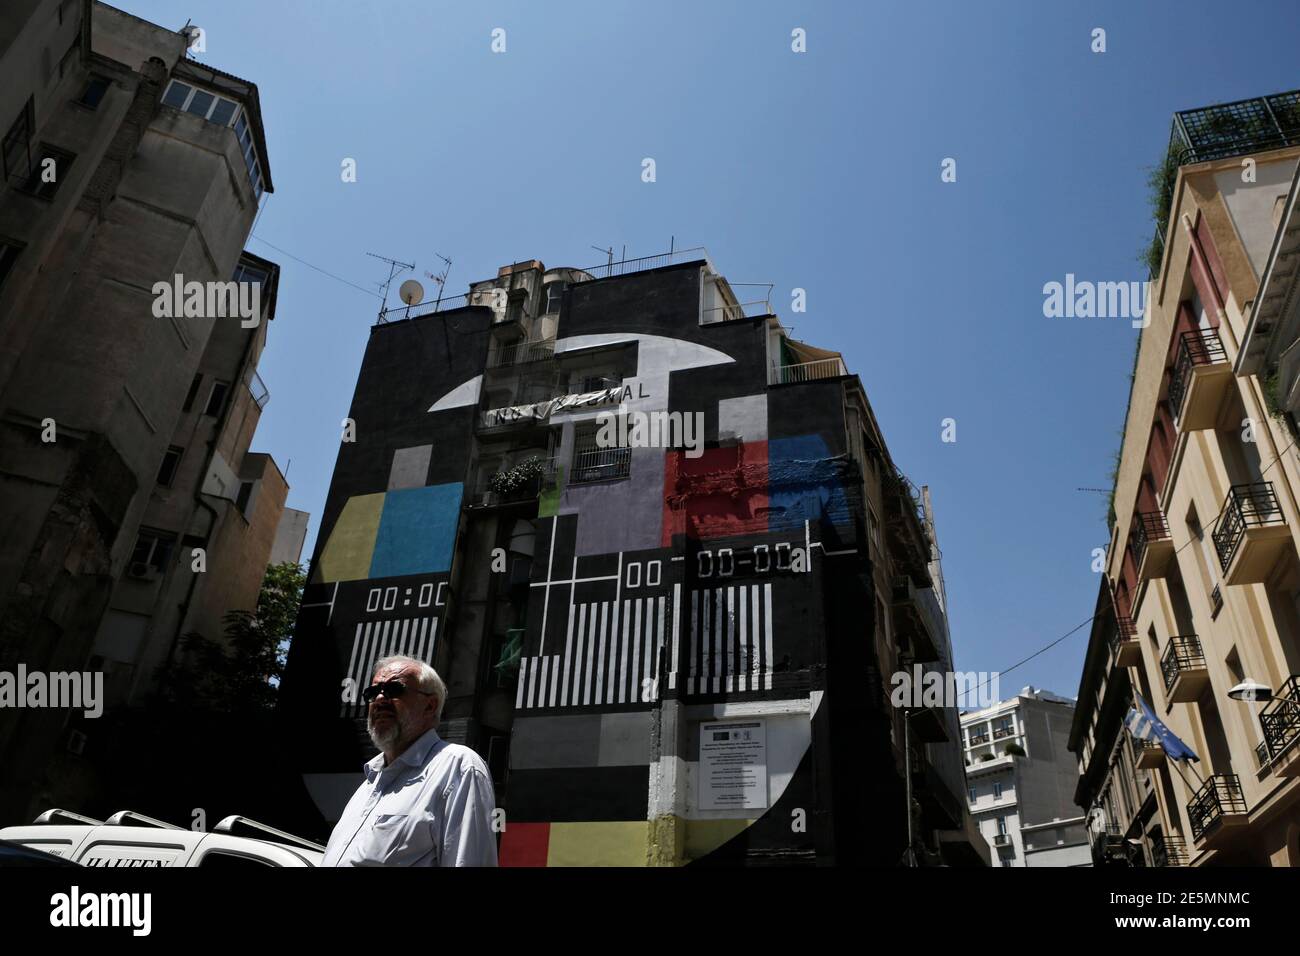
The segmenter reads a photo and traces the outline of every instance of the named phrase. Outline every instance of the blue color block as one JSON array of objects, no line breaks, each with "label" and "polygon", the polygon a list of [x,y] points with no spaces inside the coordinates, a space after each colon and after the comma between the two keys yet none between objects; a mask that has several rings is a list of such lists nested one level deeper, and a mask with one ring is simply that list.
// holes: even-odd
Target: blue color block
[{"label": "blue color block", "polygon": [[768,440],[769,505],[775,509],[769,516],[769,530],[774,532],[801,530],[806,519],[816,525],[823,517],[835,525],[851,522],[851,514],[840,476],[841,464],[832,457],[824,439],[818,433]]},{"label": "blue color block", "polygon": [[386,494],[370,568],[369,577],[376,578],[448,571],[450,567],[463,493],[463,484],[459,482],[391,491]]}]

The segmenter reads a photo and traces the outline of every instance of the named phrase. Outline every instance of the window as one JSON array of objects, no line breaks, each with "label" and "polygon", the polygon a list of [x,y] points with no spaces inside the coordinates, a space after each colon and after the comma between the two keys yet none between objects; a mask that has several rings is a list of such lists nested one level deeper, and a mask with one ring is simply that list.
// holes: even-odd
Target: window
[{"label": "window", "polygon": [[23,244],[0,238],[0,290],[3,290],[6,279],[18,257],[24,248]]},{"label": "window", "polygon": [[968,791],[969,797],[969,802],[974,803],[977,801],[977,796],[975,787],[971,787]]},{"label": "window", "polygon": [[1013,867],[1013,858],[1009,857],[1004,857],[1001,861],[1001,867]]},{"label": "window", "polygon": [[597,441],[600,425],[599,421],[579,422],[575,427],[575,437],[573,461],[570,482],[575,483],[627,478],[630,470],[630,447],[600,447]]},{"label": "window", "polygon": [[247,517],[248,511],[248,505],[253,486],[253,481],[242,481],[236,499],[236,505],[240,512]]},{"label": "window", "polygon": [[171,445],[165,454],[157,476],[157,483],[164,487],[171,487],[183,454],[183,448]]},{"label": "window", "polygon": [[202,380],[202,373],[196,373],[185,399],[183,406],[183,411],[188,412],[192,407]]},{"label": "window", "polygon": [[140,532],[129,562],[128,572],[135,576],[142,576],[136,573],[147,568],[162,574],[167,570],[174,544],[172,536],[164,532],[150,531],[145,530]]},{"label": "window", "polygon": [[997,828],[997,833],[1000,835],[1006,835],[1007,831],[1006,826],[1006,820],[1005,816],[999,816],[996,818]]},{"label": "window", "polygon": [[229,383],[219,381],[214,383],[204,410],[203,415],[218,417],[223,411],[226,397],[230,387]]},{"label": "window", "polygon": [[558,314],[560,310],[561,301],[566,285],[563,281],[555,281],[545,285],[545,290],[546,297],[545,314]]},{"label": "window", "polygon": [[76,102],[80,105],[95,111],[112,83],[109,79],[100,75],[92,74],[89,78],[85,87],[80,97]]},{"label": "window", "polygon": [[32,167],[26,183],[23,188],[32,195],[47,200],[53,199],[75,160],[76,154],[42,143],[37,154],[38,158]]},{"label": "window", "polygon": [[24,182],[31,172],[31,137],[34,125],[34,113],[33,100],[29,98],[16,120],[10,126],[4,137],[2,147],[3,174],[12,182],[17,183]]},{"label": "window", "polygon": [[183,108],[193,91],[192,87],[178,81],[173,81],[169,86],[162,99],[163,104],[179,109]]},{"label": "window", "polygon": [[1000,781],[993,784],[994,798],[996,800],[1002,798],[1003,789],[1003,785]]}]

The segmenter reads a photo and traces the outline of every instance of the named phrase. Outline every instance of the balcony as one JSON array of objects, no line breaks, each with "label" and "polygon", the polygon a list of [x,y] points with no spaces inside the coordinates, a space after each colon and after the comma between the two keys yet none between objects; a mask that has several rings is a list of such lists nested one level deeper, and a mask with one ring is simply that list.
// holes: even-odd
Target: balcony
[{"label": "balcony", "polygon": [[937,623],[932,617],[925,602],[909,577],[898,577],[893,580],[891,595],[891,609],[895,636],[906,636],[910,644],[912,661],[924,663],[940,659],[940,646],[942,642],[942,634]]},{"label": "balcony", "polygon": [[1130,745],[1135,767],[1144,770],[1151,770],[1156,769],[1164,763],[1166,755],[1162,746],[1158,743],[1139,739],[1130,735]]},{"label": "balcony", "polygon": [[551,338],[538,340],[514,342],[500,347],[489,354],[486,368],[491,369],[509,367],[553,358],[555,354],[555,340]]},{"label": "balcony", "polygon": [[1262,583],[1275,568],[1279,557],[1290,544],[1290,531],[1271,482],[1258,482],[1232,486],[1212,535],[1225,580],[1228,585]]},{"label": "balcony", "polygon": [[1152,866],[1161,868],[1187,865],[1187,855],[1185,842],[1181,836],[1170,835],[1166,837],[1152,836]]},{"label": "balcony", "polygon": [[1260,713],[1260,721],[1264,736],[1264,743],[1268,756],[1273,762],[1273,772],[1280,776],[1294,776],[1300,773],[1300,747],[1295,746],[1300,737],[1300,676],[1292,675],[1284,683],[1279,691]]},{"label": "balcony", "polygon": [[995,729],[992,736],[994,740],[1003,739],[1007,737],[1013,736],[1015,732],[1014,728],[1009,727],[1005,728],[999,728]]},{"label": "balcony", "polygon": [[1119,826],[1112,824],[1093,831],[1091,841],[1092,858],[1095,866],[1112,865],[1127,866],[1131,865],[1131,847]]},{"label": "balcony", "polygon": [[480,469],[472,485],[472,489],[467,501],[467,506],[472,508],[495,507],[535,500],[543,489],[555,485],[558,473],[557,459],[535,455],[519,460],[512,468],[494,465]]},{"label": "balcony", "polygon": [[1011,838],[1009,834],[1003,833],[998,833],[993,836],[993,846],[1000,849],[1012,847]]},{"label": "balcony", "polygon": [[1174,117],[1170,147],[1179,166],[1245,155],[1300,144],[1300,90],[1177,112]]},{"label": "balcony", "polygon": [[839,378],[847,375],[847,369],[841,357],[835,357],[789,365],[772,365],[769,376],[769,385],[778,385],[797,384],[817,380]]},{"label": "balcony", "polygon": [[919,493],[913,484],[900,472],[892,476],[886,475],[881,482],[885,508],[884,520],[889,556],[896,569],[908,575],[917,587],[929,587],[932,583],[929,571],[931,552]]},{"label": "balcony", "polygon": [[1208,672],[1200,643],[1196,635],[1172,636],[1159,662],[1170,702],[1187,703],[1195,701],[1208,683]]},{"label": "balcony", "polygon": [[1165,516],[1159,511],[1135,513],[1130,542],[1130,547],[1138,574],[1138,581],[1145,581],[1164,576],[1170,558],[1174,550]]},{"label": "balcony", "polygon": [[1217,774],[1210,777],[1194,795],[1188,805],[1188,813],[1195,842],[1205,840],[1206,848],[1212,848],[1221,838],[1224,831],[1245,824],[1249,816],[1237,774]]},{"label": "balcony", "polygon": [[1168,400],[1180,430],[1200,430],[1214,427],[1221,400],[1232,381],[1232,370],[1217,332],[1210,329],[1200,329],[1181,333],[1168,391]]},{"label": "balcony", "polygon": [[1137,637],[1135,626],[1130,617],[1119,615],[1115,616],[1116,627],[1111,636],[1110,644],[1116,667],[1127,667],[1136,666],[1141,663],[1141,647]]},{"label": "balcony", "polygon": [[971,735],[969,739],[971,747],[987,743],[991,740],[989,734],[979,734],[977,735]]}]

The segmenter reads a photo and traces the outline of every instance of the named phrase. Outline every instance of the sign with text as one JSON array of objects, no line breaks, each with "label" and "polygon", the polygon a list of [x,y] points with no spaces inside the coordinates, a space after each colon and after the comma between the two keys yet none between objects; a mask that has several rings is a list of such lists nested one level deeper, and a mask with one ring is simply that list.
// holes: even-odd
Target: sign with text
[{"label": "sign with text", "polygon": [[742,722],[702,723],[700,729],[700,809],[766,809],[768,805],[766,737],[764,720]]}]

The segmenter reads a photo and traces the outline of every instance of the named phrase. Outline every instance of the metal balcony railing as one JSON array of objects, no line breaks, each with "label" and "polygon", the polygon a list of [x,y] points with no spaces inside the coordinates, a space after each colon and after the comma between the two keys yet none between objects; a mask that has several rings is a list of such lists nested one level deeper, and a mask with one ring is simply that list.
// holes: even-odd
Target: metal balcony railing
[{"label": "metal balcony railing", "polygon": [[474,496],[481,499],[485,494],[492,493],[501,501],[510,501],[535,496],[539,485],[553,482],[557,473],[557,458],[534,455],[520,459],[512,466],[491,466],[480,469],[473,485]]},{"label": "metal balcony railing", "polygon": [[530,341],[520,341],[498,348],[489,355],[487,365],[489,369],[511,366],[553,358],[555,353],[555,338]]},{"label": "metal balcony railing", "polygon": [[791,365],[773,365],[770,371],[769,385],[790,384],[841,377],[848,374],[842,358],[836,357]]},{"label": "metal balcony railing", "polygon": [[1271,482],[1256,482],[1232,486],[1229,492],[1223,510],[1216,524],[1212,537],[1222,570],[1226,574],[1249,528],[1285,523],[1283,515]]},{"label": "metal balcony railing", "polygon": [[1194,795],[1188,805],[1188,812],[1194,839],[1200,839],[1218,824],[1225,814],[1243,814],[1248,812],[1237,774],[1217,774],[1210,777]]},{"label": "metal balcony railing", "polygon": [[471,305],[491,306],[491,296],[487,293],[471,294],[467,293],[458,296],[444,297],[412,305],[393,306],[380,312],[378,319],[379,323],[418,317],[461,308]]},{"label": "metal balcony railing", "polygon": [[1274,697],[1260,713],[1260,721],[1264,736],[1264,744],[1270,757],[1275,757],[1281,754],[1300,737],[1300,676],[1292,675],[1287,679]]},{"label": "metal balcony railing", "polygon": [[1198,163],[1300,144],[1300,90],[1183,111],[1176,113],[1171,131],[1171,143],[1178,165]]},{"label": "metal balcony railing", "polygon": [[748,301],[743,303],[722,305],[703,310],[705,323],[710,323],[762,316],[772,314],[770,299],[761,299]]},{"label": "metal balcony railing", "polygon": [[698,260],[708,261],[707,248],[700,246],[649,256],[611,262],[578,270],[589,278],[575,277],[572,281],[576,283],[615,276],[621,276],[666,266]]},{"label": "metal balcony railing", "polygon": [[1172,636],[1160,660],[1161,669],[1167,693],[1172,688],[1179,675],[1190,670],[1205,668],[1206,664],[1201,645],[1196,635]]},{"label": "metal balcony railing", "polygon": [[993,838],[994,845],[999,848],[1009,847],[1011,842],[1009,834],[1003,833],[996,833]]},{"label": "metal balcony railing", "polygon": [[1140,567],[1150,542],[1170,539],[1169,529],[1163,513],[1159,511],[1141,512],[1136,514],[1130,542],[1135,564]]},{"label": "metal balcony railing", "polygon": [[970,735],[970,743],[972,746],[986,743],[990,740],[989,734]]},{"label": "metal balcony railing", "polygon": [[1160,867],[1185,866],[1187,862],[1186,844],[1181,836],[1169,835],[1171,836],[1153,836],[1152,841],[1152,854],[1153,866]]},{"label": "metal balcony railing", "polygon": [[1003,728],[995,729],[993,733],[993,740],[999,740],[1014,735],[1014,728],[1008,728]]},{"label": "metal balcony railing", "polygon": [[1220,585],[1216,583],[1211,592],[1210,598],[1211,602],[1212,617],[1215,617],[1222,608],[1223,604],[1223,600]]},{"label": "metal balcony railing", "polygon": [[1183,402],[1195,367],[1226,362],[1227,356],[1217,332],[1211,329],[1196,329],[1181,334],[1169,386],[1168,396],[1169,404],[1176,419],[1180,417]]}]

